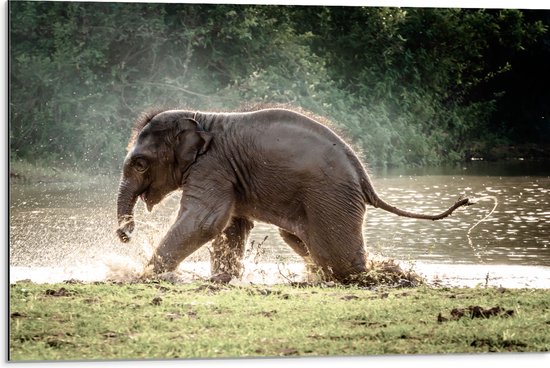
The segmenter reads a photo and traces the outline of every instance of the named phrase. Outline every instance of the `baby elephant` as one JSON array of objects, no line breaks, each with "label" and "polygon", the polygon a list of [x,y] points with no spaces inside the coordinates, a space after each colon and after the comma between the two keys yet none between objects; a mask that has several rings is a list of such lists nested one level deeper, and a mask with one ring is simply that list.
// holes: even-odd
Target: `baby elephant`
[{"label": "baby elephant", "polygon": [[435,220],[449,216],[455,209],[470,204],[467,198],[458,201],[445,211],[436,215],[417,214],[393,207],[378,196],[364,168],[352,149],[329,128],[299,113],[284,109],[265,109],[252,112],[236,113],[206,113],[178,110],[159,111],[146,114],[137,122],[123,166],[117,201],[118,228],[117,233],[122,242],[127,242],[134,227],[133,208],[140,197],[149,211],[170,192],[180,189],[182,193],[179,211],[175,222],[161,241],[149,263],[155,273],[172,271],[187,257],[204,244],[212,240],[212,273],[240,277],[245,244],[254,220],[276,225],[284,241],[309,264],[317,265],[326,277],[346,283],[367,270],[362,228],[367,204],[406,217]]}]

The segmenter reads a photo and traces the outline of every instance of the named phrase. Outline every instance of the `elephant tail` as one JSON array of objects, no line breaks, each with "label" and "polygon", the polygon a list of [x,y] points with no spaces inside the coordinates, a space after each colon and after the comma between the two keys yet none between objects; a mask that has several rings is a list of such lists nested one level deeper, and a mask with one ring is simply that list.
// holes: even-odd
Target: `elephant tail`
[{"label": "elephant tail", "polygon": [[459,207],[472,205],[475,204],[467,198],[461,198],[445,211],[434,215],[424,214],[412,212],[400,209],[388,203],[378,196],[371,185],[367,182],[366,189],[364,186],[364,191],[367,197],[368,202],[373,206],[395,214],[400,216],[419,219],[434,220],[439,220],[447,217],[453,213]]}]

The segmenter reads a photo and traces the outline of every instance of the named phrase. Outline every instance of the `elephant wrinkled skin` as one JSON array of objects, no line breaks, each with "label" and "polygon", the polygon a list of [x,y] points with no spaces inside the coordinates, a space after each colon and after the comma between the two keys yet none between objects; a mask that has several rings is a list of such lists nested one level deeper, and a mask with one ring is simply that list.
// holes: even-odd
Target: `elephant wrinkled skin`
[{"label": "elephant wrinkled skin", "polygon": [[245,242],[255,220],[279,226],[282,238],[298,254],[321,269],[326,277],[344,282],[366,271],[365,252],[362,229],[367,204],[402,216],[434,220],[446,217],[459,207],[470,204],[468,199],[462,199],[438,215],[417,214],[393,207],[378,196],[364,168],[352,149],[329,128],[299,113],[283,109],[265,109],[252,112],[234,113],[203,113],[175,110],[150,113],[138,121],[124,161],[117,202],[118,228],[117,233],[122,242],[126,242],[134,228],[133,209],[139,197],[143,200],[149,211],[169,193],[176,190],[182,190],[180,209],[175,222],[161,241],[149,263],[155,273],[172,271],[187,257],[204,244],[212,240],[212,272],[237,277],[241,276]]}]

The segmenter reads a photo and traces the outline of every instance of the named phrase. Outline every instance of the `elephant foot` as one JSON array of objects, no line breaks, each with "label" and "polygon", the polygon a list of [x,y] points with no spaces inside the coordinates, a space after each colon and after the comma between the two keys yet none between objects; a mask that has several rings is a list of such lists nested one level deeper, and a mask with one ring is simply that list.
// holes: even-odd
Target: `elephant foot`
[{"label": "elephant foot", "polygon": [[155,273],[150,270],[145,270],[138,279],[144,282],[153,281],[164,281],[175,284],[185,282],[177,272],[166,272],[158,274]]},{"label": "elephant foot", "polygon": [[231,274],[224,272],[211,276],[213,277],[210,277],[209,281],[214,283],[227,284],[233,279],[233,276]]},{"label": "elephant foot", "polygon": [[145,267],[143,275],[154,277],[165,273],[172,272],[177,268],[178,264],[170,261],[170,259],[164,258],[159,255],[153,255]]},{"label": "elephant foot", "polygon": [[211,276],[209,280],[213,282],[222,283],[229,283],[233,279],[240,280],[242,276],[244,271],[244,267],[240,263],[237,265],[231,265],[231,267],[211,267]]},{"label": "elephant foot", "polygon": [[328,277],[321,267],[317,265],[308,257],[304,257],[305,267],[305,281],[309,283],[317,283],[321,282],[332,281],[330,277]]},{"label": "elephant foot", "polygon": [[234,258],[227,258],[213,257],[211,260],[211,280],[223,280],[227,279],[226,283],[230,281],[233,278],[240,279],[244,272],[244,267],[241,261]]},{"label": "elephant foot", "polygon": [[155,274],[153,271],[153,267],[149,265],[147,265],[139,277],[140,280],[149,280],[155,278]]},{"label": "elephant foot", "polygon": [[171,283],[179,283],[183,281],[180,274],[174,270],[167,270],[161,265],[155,263],[152,258],[148,265],[146,265],[142,273],[139,278],[140,280],[145,281],[157,280],[170,282]]}]

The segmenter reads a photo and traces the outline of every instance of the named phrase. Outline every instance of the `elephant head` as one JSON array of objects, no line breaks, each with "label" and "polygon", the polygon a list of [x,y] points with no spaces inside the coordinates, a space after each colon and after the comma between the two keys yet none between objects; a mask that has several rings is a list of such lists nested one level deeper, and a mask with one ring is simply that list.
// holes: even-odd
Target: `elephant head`
[{"label": "elephant head", "polygon": [[149,212],[168,194],[180,187],[185,173],[189,171],[199,155],[205,153],[209,146],[212,138],[211,134],[202,130],[198,122],[181,112],[175,111],[168,111],[153,116],[136,124],[137,131],[128,146],[128,152],[124,161],[117,199],[117,215],[119,227],[116,232],[122,242],[129,242],[129,234],[134,230],[133,210],[138,198],[142,199]]}]

